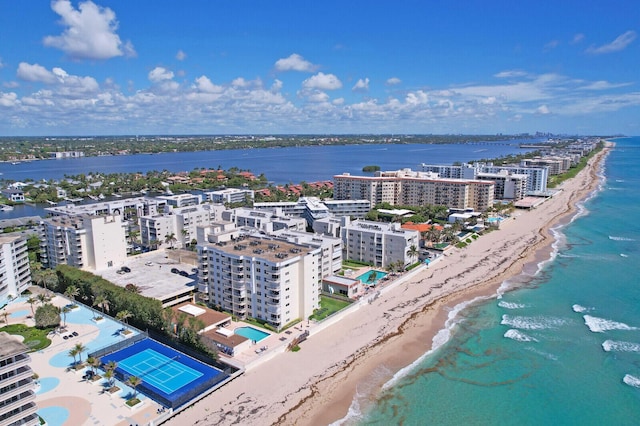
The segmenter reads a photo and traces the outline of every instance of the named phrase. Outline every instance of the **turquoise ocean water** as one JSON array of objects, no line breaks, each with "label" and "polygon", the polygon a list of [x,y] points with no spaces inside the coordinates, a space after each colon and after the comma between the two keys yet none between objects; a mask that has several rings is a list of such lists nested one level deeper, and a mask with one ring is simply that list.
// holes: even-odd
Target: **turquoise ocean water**
[{"label": "turquoise ocean water", "polygon": [[[556,241],[552,257],[515,280],[520,288],[461,310],[450,329],[451,337],[441,346],[394,377],[373,406],[354,402],[344,423],[371,425],[401,424],[406,425],[542,425],[628,425],[640,423],[640,137],[618,139],[603,168],[600,189],[582,204],[578,214],[570,222],[555,229]],[[514,285],[506,282],[503,289]]]}]

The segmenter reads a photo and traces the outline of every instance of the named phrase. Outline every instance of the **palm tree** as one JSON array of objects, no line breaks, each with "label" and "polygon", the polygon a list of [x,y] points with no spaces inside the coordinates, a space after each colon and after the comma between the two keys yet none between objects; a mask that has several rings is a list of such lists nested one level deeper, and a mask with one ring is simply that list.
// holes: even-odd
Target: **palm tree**
[{"label": "palm tree", "polygon": [[132,399],[137,397],[137,386],[138,386],[142,383],[142,379],[136,376],[130,376],[127,381],[127,384],[134,388],[134,394]]},{"label": "palm tree", "polygon": [[88,357],[86,361],[89,366],[91,367],[91,372],[92,370],[93,374],[96,374],[96,370],[98,366],[99,367],[101,363],[99,359],[91,356],[89,357]]},{"label": "palm tree", "polygon": [[61,310],[61,311],[63,315],[63,326],[66,327],[66,314],[70,312],[71,310],[68,306],[64,306]]},{"label": "palm tree", "polygon": [[177,240],[174,233],[170,233],[165,235],[165,243],[170,244],[170,248],[172,249],[174,248],[174,244]]},{"label": "palm tree", "polygon": [[82,362],[82,358],[81,360],[82,353],[86,351],[87,349],[86,345],[85,347],[81,342],[78,342],[73,348],[73,350],[76,350],[79,357],[79,361],[80,365]]},{"label": "palm tree", "polygon": [[46,294],[42,293],[41,293],[36,297],[38,302],[42,305],[44,305],[50,301],[50,299]]},{"label": "palm tree", "polygon": [[37,303],[37,299],[32,296],[27,299],[27,304],[28,302],[31,308],[32,314],[33,315],[35,315],[34,308],[34,304]]},{"label": "palm tree", "polygon": [[101,308],[103,315],[104,313],[105,307],[109,306],[109,302],[105,295],[101,294],[100,294],[94,299],[93,306],[95,306]]},{"label": "palm tree", "polygon": [[414,258],[417,256],[418,256],[419,252],[418,248],[414,245],[411,245],[408,250],[407,253],[409,256],[409,257]]},{"label": "palm tree", "polygon": [[74,347],[68,351],[68,355],[73,357],[74,361],[73,363],[75,366],[76,362],[76,357],[78,354],[79,353],[77,348],[75,347]]},{"label": "palm tree", "polygon": [[105,370],[106,371],[114,371],[117,367],[117,363],[114,361],[109,361],[109,362],[103,365],[103,367]]},{"label": "palm tree", "polygon": [[118,312],[116,316],[116,319],[128,325],[128,321],[127,320],[132,317],[132,313],[127,310],[123,310],[123,311]]},{"label": "palm tree", "polygon": [[67,297],[73,302],[75,302],[75,297],[79,296],[79,291],[77,287],[73,285],[71,285],[65,290],[64,295]]}]

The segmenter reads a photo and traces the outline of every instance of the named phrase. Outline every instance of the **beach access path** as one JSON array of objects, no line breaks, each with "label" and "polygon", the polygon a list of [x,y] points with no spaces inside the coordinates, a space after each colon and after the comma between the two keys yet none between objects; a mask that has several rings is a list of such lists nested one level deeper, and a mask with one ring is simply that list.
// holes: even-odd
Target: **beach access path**
[{"label": "beach access path", "polygon": [[433,337],[444,327],[453,308],[462,303],[479,298],[495,297],[497,290],[504,281],[521,273],[525,265],[534,264],[548,258],[553,240],[549,232],[550,227],[569,219],[576,208],[576,204],[596,188],[599,182],[597,173],[609,149],[610,144],[589,161],[588,165],[574,178],[563,183],[558,194],[531,211],[516,211],[511,219],[504,221],[498,231],[489,232],[463,249],[455,249],[434,265],[403,276],[400,282],[371,302],[363,305],[334,324],[319,331],[312,331],[310,338],[302,344],[299,352],[285,352],[257,366],[168,421],[168,425],[252,424],[319,425],[330,424],[346,415],[356,392],[368,394],[374,400],[380,389],[399,370],[409,365],[432,348]]}]

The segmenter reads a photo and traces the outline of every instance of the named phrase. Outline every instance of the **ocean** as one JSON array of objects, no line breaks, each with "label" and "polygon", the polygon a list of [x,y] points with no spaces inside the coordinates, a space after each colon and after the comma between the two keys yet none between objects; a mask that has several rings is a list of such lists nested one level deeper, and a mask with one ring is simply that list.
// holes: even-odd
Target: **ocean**
[{"label": "ocean", "polygon": [[640,137],[618,139],[602,168],[600,188],[580,205],[578,213],[567,223],[554,228],[555,242],[551,257],[524,274],[504,283],[496,297],[456,307],[453,311],[458,313],[434,340],[436,348],[389,381],[374,404],[366,404],[366,394],[356,398],[343,424],[378,425],[539,425],[543,424],[568,425],[638,424],[640,420],[640,225]]}]

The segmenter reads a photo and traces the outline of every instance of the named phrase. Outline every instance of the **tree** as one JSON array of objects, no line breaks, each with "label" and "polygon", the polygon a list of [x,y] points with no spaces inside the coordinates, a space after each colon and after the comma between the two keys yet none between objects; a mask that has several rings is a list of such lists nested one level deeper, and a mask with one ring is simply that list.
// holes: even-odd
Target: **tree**
[{"label": "tree", "polygon": [[44,328],[58,326],[60,322],[60,309],[57,307],[49,303],[46,303],[36,309],[34,317],[35,321],[36,327],[40,328]]},{"label": "tree", "polygon": [[76,362],[76,356],[78,355],[78,351],[76,347],[74,347],[68,351],[68,355],[72,357],[73,357],[74,362],[73,363],[75,366]]},{"label": "tree", "polygon": [[132,317],[132,313],[127,310],[125,310],[118,312],[116,315],[116,319],[128,325],[128,319]]},{"label": "tree", "polygon": [[407,253],[409,256],[409,257],[414,258],[418,256],[419,252],[418,248],[414,245],[411,245],[408,250]]},{"label": "tree", "polygon": [[109,387],[110,389],[113,385],[115,378],[114,371],[110,370],[105,370],[104,377],[107,381]]},{"label": "tree", "polygon": [[50,301],[50,297],[43,293],[39,293],[36,298],[38,302],[42,305],[44,305]]},{"label": "tree", "polygon": [[87,363],[90,367],[93,374],[96,374],[96,370],[100,365],[101,364],[99,359],[95,357],[89,356],[86,361]]},{"label": "tree", "polygon": [[105,295],[103,294],[99,294],[94,300],[93,305],[100,308],[103,314],[105,313],[105,308],[109,306],[109,301]]},{"label": "tree", "polygon": [[127,384],[134,388],[134,394],[132,399],[137,397],[137,387],[142,383],[142,379],[136,376],[130,376],[127,381]]},{"label": "tree", "polygon": [[61,312],[63,315],[63,326],[66,327],[66,314],[70,312],[71,310],[68,306],[64,306],[61,310]]},{"label": "tree", "polygon": [[27,299],[27,303],[30,305],[32,313],[32,315],[35,315],[34,307],[35,306],[33,305],[37,303],[37,299],[32,296]]},{"label": "tree", "polygon": [[86,345],[85,347],[81,342],[79,342],[72,348],[77,351],[77,355],[79,356],[79,363],[82,363],[82,353],[86,351],[87,349]]},{"label": "tree", "polygon": [[174,244],[177,240],[174,233],[170,233],[165,235],[165,243],[170,244],[170,248],[172,249],[174,248]]},{"label": "tree", "polygon": [[75,302],[75,297],[79,296],[79,291],[77,287],[75,285],[71,285],[65,290],[64,294],[67,298],[71,299],[72,302]]}]

